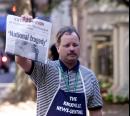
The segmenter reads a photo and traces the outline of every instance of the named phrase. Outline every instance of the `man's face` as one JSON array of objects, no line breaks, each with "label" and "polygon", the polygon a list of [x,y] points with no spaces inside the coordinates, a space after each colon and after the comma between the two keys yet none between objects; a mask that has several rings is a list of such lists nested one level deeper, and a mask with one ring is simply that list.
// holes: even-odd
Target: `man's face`
[{"label": "man's face", "polygon": [[80,41],[76,33],[74,32],[70,34],[66,32],[67,33],[63,33],[65,34],[61,37],[61,41],[58,47],[59,58],[64,61],[71,63],[77,61],[80,53]]}]

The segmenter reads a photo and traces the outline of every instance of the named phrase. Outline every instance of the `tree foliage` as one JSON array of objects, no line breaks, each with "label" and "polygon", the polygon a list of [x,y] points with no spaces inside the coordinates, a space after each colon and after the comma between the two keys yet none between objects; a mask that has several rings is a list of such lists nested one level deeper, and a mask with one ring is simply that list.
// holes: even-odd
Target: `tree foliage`
[{"label": "tree foliage", "polygon": [[[46,5],[46,2],[45,4],[41,4],[43,5],[42,9],[40,9],[44,14],[45,16],[47,14],[48,16],[49,12],[50,14],[52,10],[57,7],[60,3],[64,1],[65,0],[48,0]],[[35,14],[37,11],[39,6],[37,5],[36,0],[31,0],[32,7],[33,13],[32,13],[35,18]]]},{"label": "tree foliage", "polygon": [[49,9],[48,10],[50,11],[54,8],[58,6],[60,3],[64,1],[65,0],[48,0]]}]

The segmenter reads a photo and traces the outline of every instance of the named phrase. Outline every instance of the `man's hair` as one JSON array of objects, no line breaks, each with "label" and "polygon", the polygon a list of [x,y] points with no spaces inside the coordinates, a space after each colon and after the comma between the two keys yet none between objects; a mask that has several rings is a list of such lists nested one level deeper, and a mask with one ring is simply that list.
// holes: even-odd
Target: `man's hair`
[{"label": "man's hair", "polygon": [[59,45],[61,41],[61,37],[65,34],[63,33],[67,33],[66,32],[70,34],[74,32],[76,33],[80,41],[80,37],[76,29],[72,26],[67,26],[62,28],[61,28],[57,34],[56,36],[57,40],[57,42]]}]

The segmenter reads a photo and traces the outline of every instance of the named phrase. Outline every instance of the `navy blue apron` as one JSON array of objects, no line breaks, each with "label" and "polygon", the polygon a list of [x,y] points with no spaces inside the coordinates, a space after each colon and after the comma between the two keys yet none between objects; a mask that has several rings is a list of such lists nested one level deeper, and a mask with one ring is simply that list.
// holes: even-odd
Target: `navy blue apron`
[{"label": "navy blue apron", "polygon": [[[82,75],[81,76],[81,72],[80,71],[80,75],[83,85],[84,93],[79,93],[65,92],[65,91],[60,89],[60,85],[59,83],[59,87],[53,98],[51,103],[45,116],[87,116],[86,113],[86,96],[85,87]],[[59,68],[60,80],[61,83],[61,72]]]}]

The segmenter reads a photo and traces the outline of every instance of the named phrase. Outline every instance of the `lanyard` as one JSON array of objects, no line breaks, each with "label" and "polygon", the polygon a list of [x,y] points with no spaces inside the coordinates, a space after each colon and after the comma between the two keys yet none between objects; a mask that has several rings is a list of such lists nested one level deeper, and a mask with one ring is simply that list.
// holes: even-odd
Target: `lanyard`
[{"label": "lanyard", "polygon": [[[70,92],[70,89],[69,78],[66,78],[64,72],[62,68],[60,68],[61,73],[61,77],[62,77],[64,81],[66,86],[67,92]],[[77,88],[77,86],[79,78],[79,70],[76,74],[74,85],[74,90],[72,91],[76,92]]]}]

